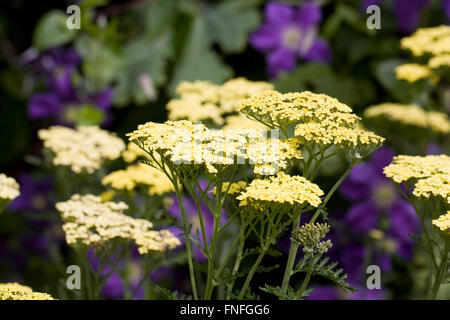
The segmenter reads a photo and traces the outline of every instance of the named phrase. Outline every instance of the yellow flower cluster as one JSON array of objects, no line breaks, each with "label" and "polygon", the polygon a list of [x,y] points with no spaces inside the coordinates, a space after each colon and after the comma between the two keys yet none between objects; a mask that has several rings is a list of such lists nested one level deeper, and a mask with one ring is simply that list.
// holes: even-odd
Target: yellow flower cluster
[{"label": "yellow flower cluster", "polygon": [[282,94],[276,91],[268,91],[264,93],[241,101],[238,105],[238,110],[243,113],[248,117],[257,120],[271,128],[285,128],[292,124],[300,121],[304,123],[311,122],[332,121],[339,125],[350,125],[355,123],[360,119],[352,111],[350,107],[340,102],[336,99],[324,94],[315,94],[308,91]]},{"label": "yellow flower cluster", "polygon": [[237,198],[240,202],[241,206],[249,205],[259,207],[260,202],[267,203],[273,203],[294,205],[295,204],[308,204],[313,207],[318,207],[321,202],[321,197],[324,193],[317,185],[300,176],[290,176],[281,172],[276,176],[270,177],[267,179],[254,179],[249,185]]},{"label": "yellow flower cluster", "polygon": [[92,195],[86,195],[82,196],[77,194],[72,196],[70,200],[56,204],[57,211],[60,211],[64,222],[63,228],[66,234],[66,240],[68,244],[82,243],[86,245],[100,244],[113,239],[133,239],[138,246],[139,254],[145,254],[151,251],[163,251],[177,247],[180,243],[179,239],[177,238],[167,230],[156,231],[151,229],[153,225],[149,221],[142,219],[135,219],[122,213],[129,207],[124,202],[102,202],[100,197]]},{"label": "yellow flower cluster", "polygon": [[429,68],[434,69],[438,69],[444,67],[450,67],[450,54],[443,54],[431,58],[428,63]]},{"label": "yellow flower cluster", "polygon": [[185,119],[194,122],[211,119],[216,124],[221,125],[224,123],[223,114],[235,112],[237,103],[241,100],[271,89],[273,89],[273,85],[266,82],[253,82],[243,78],[238,78],[227,81],[222,85],[216,85],[206,81],[182,82],[177,86],[177,92],[181,98],[170,100],[166,107],[168,111],[168,116],[170,120],[176,120]]},{"label": "yellow flower cluster", "polygon": [[[230,186],[230,182],[226,182],[222,183],[222,192],[226,192],[228,190],[227,194],[230,195],[235,195],[241,193],[247,186],[247,182],[243,181],[239,181],[237,182],[233,182]],[[214,196],[216,193],[216,187],[214,187],[211,191],[211,192]]]},{"label": "yellow flower cluster", "polygon": [[299,137],[302,141],[309,142],[314,142],[322,146],[327,146],[334,145],[339,148],[346,149],[360,149],[365,148],[369,150],[375,149],[383,143],[384,139],[372,132],[356,127],[352,128],[352,127],[339,126],[330,121],[325,121],[318,123],[314,122],[298,124],[295,129],[295,136]]},{"label": "yellow flower cluster", "polygon": [[19,283],[0,283],[0,300],[55,300],[50,295],[45,293],[35,292],[30,287],[18,284]]},{"label": "yellow flower cluster", "polygon": [[119,190],[124,190],[133,191],[138,185],[147,186],[149,195],[162,195],[169,192],[174,191],[173,185],[164,173],[155,168],[145,164],[141,163],[127,167],[125,170],[114,171],[103,178],[102,183],[104,185],[109,185],[113,188]]},{"label": "yellow flower cluster", "polygon": [[125,162],[130,163],[134,162],[139,159],[141,158],[147,160],[147,161],[151,161],[151,159],[147,153],[134,143],[133,142],[129,142],[126,149],[122,153],[122,158],[123,158]]},{"label": "yellow flower cluster", "polygon": [[423,157],[419,156],[414,156],[400,155],[395,157],[391,164],[384,168],[384,174],[395,182],[400,183],[413,179],[415,183],[413,193],[417,197],[422,197],[429,198],[431,195],[441,197],[450,204],[450,157],[446,155],[431,155]]},{"label": "yellow flower cluster", "polygon": [[137,130],[129,134],[130,140],[135,142],[148,153],[168,157],[174,164],[203,164],[210,174],[218,173],[218,166],[224,166],[248,163],[255,166],[254,171],[261,174],[274,174],[280,168],[286,168],[288,159],[300,159],[301,155],[298,139],[281,140],[276,138],[267,139],[265,132],[252,129],[238,130],[212,130],[201,124],[194,124],[188,121],[183,120],[179,121],[168,121],[163,124],[150,122],[139,126]]},{"label": "yellow flower cluster", "polygon": [[410,36],[406,37],[401,40],[401,46],[405,49],[410,50],[414,56],[419,57],[429,54],[429,55],[436,56],[450,53],[450,26],[443,25],[435,27],[427,28],[420,28]]},{"label": "yellow flower cluster", "polygon": [[269,128],[261,123],[257,121],[250,119],[240,114],[236,115],[232,115],[225,118],[225,124],[223,127],[224,130],[231,129],[247,129],[264,130],[268,130]]},{"label": "yellow flower cluster", "polygon": [[445,113],[432,111],[428,112],[424,110],[419,106],[415,105],[405,105],[394,103],[382,103],[384,104],[375,105],[368,108],[364,111],[364,115],[369,118],[383,117],[393,122],[397,122],[401,124],[425,128],[429,128],[436,132],[445,134],[450,132],[450,121],[448,117]]},{"label": "yellow flower cluster", "polygon": [[450,173],[446,174],[436,174],[429,177],[421,179],[417,181],[414,188],[413,193],[416,197],[423,197],[428,198],[432,195],[434,196],[441,197],[446,200],[450,205]]},{"label": "yellow flower cluster", "polygon": [[431,69],[424,65],[413,63],[404,64],[396,67],[395,72],[396,78],[400,80],[404,80],[410,83],[413,83],[425,79],[430,79],[431,83],[436,83],[438,79],[437,79],[435,74],[433,73]]},{"label": "yellow flower cluster", "polygon": [[44,147],[52,151],[54,155],[53,160],[53,165],[68,166],[76,173],[80,173],[85,170],[86,172],[91,173],[100,168],[106,160],[114,160],[120,156],[125,147],[124,142],[113,134],[96,126],[82,126],[75,129],[59,126],[54,126],[47,129],[43,129],[38,132],[39,137],[44,143]]},{"label": "yellow flower cluster", "polygon": [[9,177],[4,174],[0,173],[0,199],[10,201],[14,199],[20,195],[19,186],[19,185],[14,178]]},{"label": "yellow flower cluster", "polygon": [[433,225],[437,226],[441,231],[447,231],[450,236],[450,211],[447,211],[447,213],[443,215],[442,214],[439,218],[432,221]]}]

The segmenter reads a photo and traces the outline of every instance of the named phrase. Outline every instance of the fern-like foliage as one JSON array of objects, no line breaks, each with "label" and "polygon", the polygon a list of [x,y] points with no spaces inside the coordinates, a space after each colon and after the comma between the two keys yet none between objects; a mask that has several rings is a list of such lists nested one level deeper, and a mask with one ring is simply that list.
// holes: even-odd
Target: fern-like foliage
[{"label": "fern-like foliage", "polygon": [[[281,300],[295,300],[296,298],[296,293],[294,289],[290,286],[288,286],[286,292],[283,292],[279,286],[270,286],[266,284],[264,287],[260,287],[259,289],[264,292],[274,295],[280,299]],[[312,290],[313,289],[308,289],[303,292],[301,299],[303,299],[307,297]]]},{"label": "fern-like foliage", "polygon": [[172,291],[168,289],[155,284],[150,284],[147,288],[148,292],[153,292],[157,294],[164,300],[192,300],[192,296],[181,293],[177,291]]},{"label": "fern-like foliage", "polygon": [[307,272],[310,267],[312,261],[312,275],[318,275],[330,280],[345,292],[354,292],[358,290],[349,285],[345,280],[347,278],[347,274],[343,272],[343,268],[338,268],[338,262],[329,263],[329,257],[323,257],[319,255],[311,257],[310,255],[305,255],[298,263],[294,269],[293,273],[303,272]]}]

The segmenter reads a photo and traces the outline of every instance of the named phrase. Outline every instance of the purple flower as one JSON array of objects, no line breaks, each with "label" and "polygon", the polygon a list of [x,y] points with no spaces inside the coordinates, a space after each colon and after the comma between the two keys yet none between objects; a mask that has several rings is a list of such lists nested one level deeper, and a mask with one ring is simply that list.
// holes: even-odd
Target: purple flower
[{"label": "purple flower", "polygon": [[[430,4],[430,0],[394,0],[394,12],[396,19],[396,23],[399,30],[403,33],[408,34],[412,32],[417,28],[420,18],[422,11],[426,6]],[[382,4],[382,0],[364,0],[361,4],[361,10],[365,13],[368,6],[372,5],[376,5],[380,6]],[[450,9],[450,5],[446,6],[445,2],[450,2],[447,0],[445,0],[443,6]]]},{"label": "purple flower", "polygon": [[110,116],[107,112],[110,108],[112,101],[113,91],[110,87],[95,93],[87,93],[83,87],[82,81],[77,87],[73,82],[73,77],[79,65],[81,60],[75,50],[62,48],[55,48],[44,52],[40,55],[34,53],[31,49],[24,53],[22,57],[24,64],[31,66],[33,70],[43,75],[46,81],[49,92],[35,93],[30,99],[28,105],[28,113],[31,119],[43,119],[51,118],[62,124],[70,125],[75,123],[77,115],[77,111],[81,106],[88,105],[92,106],[106,113],[105,123],[111,120]]},{"label": "purple flower", "polygon": [[322,19],[322,14],[320,9],[314,2],[310,1],[304,4],[298,9],[288,5],[276,2],[269,2],[265,8],[265,23],[250,36],[250,43],[254,48],[267,54],[268,71],[270,76],[275,77],[282,71],[292,71],[297,65],[297,56],[307,61],[319,60],[327,62],[331,60],[331,51],[326,41],[317,37],[318,27]]},{"label": "purple flower", "polygon": [[410,259],[412,254],[412,241],[408,234],[420,232],[420,224],[417,216],[411,205],[405,200],[401,196],[391,181],[384,176],[382,169],[390,163],[394,155],[391,149],[384,147],[375,152],[370,161],[364,164],[356,165],[347,178],[342,184],[340,188],[341,194],[348,200],[352,202],[352,205],[343,219],[343,223],[347,226],[355,233],[363,234],[375,229],[379,229],[379,221],[381,217],[386,217],[389,222],[389,226],[386,231],[387,239],[393,242],[395,252],[401,257],[405,259]]},{"label": "purple flower", "polygon": [[17,179],[20,186],[20,196],[13,200],[9,206],[10,209],[16,211],[41,212],[50,209],[52,205],[49,195],[53,187],[53,183],[50,177],[47,176],[39,178],[32,177],[30,174],[23,172],[19,174]]},{"label": "purple flower", "polygon": [[449,19],[450,21],[450,0],[443,0],[443,2],[442,3],[444,12],[448,20]]}]

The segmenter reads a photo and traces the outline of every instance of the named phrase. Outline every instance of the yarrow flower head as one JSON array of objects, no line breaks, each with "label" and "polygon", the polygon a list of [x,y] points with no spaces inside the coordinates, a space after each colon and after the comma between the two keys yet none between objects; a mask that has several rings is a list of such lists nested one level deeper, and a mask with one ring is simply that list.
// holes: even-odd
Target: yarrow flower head
[{"label": "yarrow flower head", "polygon": [[104,185],[109,185],[113,188],[119,190],[125,190],[130,191],[134,190],[139,186],[146,186],[149,195],[161,195],[175,190],[172,183],[163,172],[155,168],[145,164],[140,163],[128,167],[124,170],[114,171],[103,178],[102,183]]},{"label": "yarrow flower head", "polygon": [[433,111],[426,111],[417,105],[405,105],[394,103],[383,103],[383,104],[371,106],[364,111],[364,115],[368,118],[382,118],[399,124],[423,128],[429,129],[438,133],[445,134],[450,132],[450,121],[448,117],[445,113]]},{"label": "yarrow flower head", "polygon": [[137,130],[129,134],[130,140],[135,142],[149,154],[168,158],[175,164],[204,165],[207,171],[212,174],[217,173],[220,167],[248,163],[254,166],[254,171],[261,174],[275,174],[279,168],[286,168],[288,160],[302,158],[296,139],[283,140],[275,138],[268,139],[264,132],[251,129],[241,130],[212,130],[201,124],[194,124],[188,121],[182,120],[180,121],[171,121],[161,124],[150,122],[139,126]]},{"label": "yarrow flower head", "polygon": [[450,157],[446,155],[437,155],[419,156],[397,155],[391,164],[384,168],[384,174],[395,182],[400,183],[413,179],[418,179],[427,178],[437,174],[450,174]]},{"label": "yarrow flower head", "polygon": [[301,122],[305,123],[310,122],[333,121],[337,124],[342,125],[351,125],[357,122],[360,118],[352,113],[352,109],[348,106],[340,102],[336,99],[324,94],[316,94],[308,91],[282,94],[276,91],[269,91],[259,95],[246,99],[240,102],[237,109],[248,117],[256,120],[271,128],[286,128],[297,122]]},{"label": "yarrow flower head", "polygon": [[303,246],[303,252],[309,254],[316,254],[314,253],[322,254],[326,253],[332,246],[331,240],[321,241],[327,234],[330,230],[330,225],[326,224],[315,223],[311,224],[308,223],[303,225],[299,228],[293,231],[291,236],[291,240],[299,245]]},{"label": "yarrow flower head", "polygon": [[19,283],[0,283],[0,300],[54,300],[54,298],[48,294],[33,291],[30,287],[18,284]]},{"label": "yarrow flower head", "polygon": [[77,194],[72,196],[70,200],[56,204],[56,208],[60,211],[64,222],[63,229],[66,234],[66,242],[71,245],[79,243],[86,245],[101,245],[107,242],[115,239],[134,240],[137,245],[140,254],[145,254],[151,251],[164,251],[175,248],[180,244],[179,240],[168,230],[152,230],[152,223],[143,219],[135,219],[122,213],[129,207],[124,202],[102,202],[100,197],[92,195],[86,195],[82,196]]},{"label": "yarrow flower head", "polygon": [[76,173],[80,173],[84,171],[88,173],[92,173],[100,168],[106,160],[114,160],[120,156],[125,147],[124,142],[113,134],[96,126],[81,126],[75,129],[59,126],[54,126],[47,129],[41,129],[38,133],[39,138],[44,141],[44,147],[53,153],[53,157],[52,161],[55,166],[66,166]]},{"label": "yarrow flower head", "polygon": [[172,99],[167,105],[168,115],[169,120],[188,120],[194,122],[205,120],[210,120],[217,125],[222,125],[224,122],[223,115],[236,112],[236,105],[241,100],[261,93],[267,90],[273,89],[273,85],[266,82],[256,82],[250,81],[244,78],[237,78],[228,81],[221,85],[216,85],[206,81],[182,82],[177,86],[177,92],[180,97],[176,99]]},{"label": "yarrow flower head", "polygon": [[329,62],[331,59],[331,51],[327,42],[323,39],[317,36],[319,25],[322,19],[322,14],[319,6],[312,1],[308,1],[302,5],[297,9],[292,6],[278,2],[272,1],[265,6],[265,23],[251,35],[250,42],[254,48],[267,54],[268,71],[270,76],[274,77],[283,71],[292,71],[297,64],[296,59],[298,57],[306,61],[320,61]]},{"label": "yarrow flower head", "polygon": [[16,198],[20,195],[19,186],[19,185],[14,178],[9,177],[2,173],[1,175],[0,173],[0,210],[4,208],[8,203]]},{"label": "yarrow flower head", "polygon": [[450,53],[450,26],[443,25],[435,27],[427,28],[421,28],[419,29],[409,37],[406,37],[401,40],[401,44],[402,48],[409,50],[413,55],[417,57],[421,57],[427,55],[436,56]]},{"label": "yarrow flower head", "polygon": [[321,202],[320,198],[324,193],[317,185],[300,176],[290,176],[281,172],[276,176],[270,177],[267,179],[254,179],[248,186],[237,198],[240,202],[240,206],[252,206],[259,207],[262,205],[278,204],[299,205],[304,205],[314,207],[318,207]]},{"label": "yarrow flower head", "polygon": [[406,64],[400,65],[395,68],[395,74],[397,79],[406,81],[409,83],[414,83],[421,80],[425,79],[429,79],[432,84],[437,83],[439,78],[434,74],[432,70],[425,65],[421,65],[416,63],[408,63]]},{"label": "yarrow flower head", "polygon": [[432,223],[442,231],[446,233],[446,234],[450,236],[450,211],[446,211],[448,212],[446,214],[442,215],[437,219],[433,220]]},{"label": "yarrow flower head", "polygon": [[412,194],[417,197],[423,197],[428,199],[431,195],[442,199],[447,206],[450,205],[450,157],[446,155],[431,155],[423,157],[417,156],[398,155],[390,165],[384,168],[385,175],[397,183],[409,182],[414,184]]}]

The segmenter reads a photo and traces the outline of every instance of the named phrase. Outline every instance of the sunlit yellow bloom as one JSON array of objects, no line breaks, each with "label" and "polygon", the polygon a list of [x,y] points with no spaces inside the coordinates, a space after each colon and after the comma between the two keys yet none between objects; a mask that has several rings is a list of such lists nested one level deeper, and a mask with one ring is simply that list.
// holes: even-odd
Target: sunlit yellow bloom
[{"label": "sunlit yellow bloom", "polygon": [[[161,155],[168,158],[177,165],[185,164],[204,165],[209,173],[216,174],[220,166],[227,166],[247,163],[254,166],[256,172],[267,172],[261,174],[275,174],[279,168],[286,168],[288,159],[301,159],[301,155],[298,139],[281,140],[276,138],[267,138],[265,132],[252,129],[232,130],[211,130],[201,124],[195,124],[183,121],[167,121],[164,125],[150,122],[139,126],[137,130],[129,134],[130,140],[135,142],[149,153]],[[266,166],[262,171],[260,165]]]},{"label": "sunlit yellow bloom", "polygon": [[178,85],[176,92],[181,96],[177,99],[172,99],[167,105],[168,114],[169,120],[188,120],[194,122],[205,120],[210,120],[219,125],[224,124],[223,114],[235,112],[237,103],[241,100],[252,96],[273,88],[272,84],[264,82],[253,82],[243,78],[238,78],[227,81],[222,85],[216,85],[206,81],[182,82]]},{"label": "sunlit yellow bloom", "polygon": [[0,300],[55,300],[50,295],[45,293],[35,292],[30,287],[18,284],[19,283],[0,283]]},{"label": "sunlit yellow bloom", "polygon": [[437,78],[435,74],[427,66],[414,63],[404,64],[399,66],[395,68],[395,72],[396,78],[400,80],[404,80],[410,83],[413,83],[425,79],[430,79],[433,83],[437,83]]},{"label": "sunlit yellow bloom", "polygon": [[336,126],[334,122],[328,121],[324,121],[319,123],[314,122],[298,124],[295,129],[295,136],[305,143],[312,142],[322,146],[329,146],[333,145],[340,148],[347,149],[354,149],[361,148],[374,149],[379,147],[385,139],[371,132],[360,128],[351,128],[340,126]]},{"label": "sunlit yellow bloom", "polygon": [[446,54],[444,54],[433,57],[429,60],[428,64],[429,68],[434,69],[438,69],[444,67],[450,67],[450,53]]},{"label": "sunlit yellow bloom", "polygon": [[224,129],[237,129],[235,130],[242,129],[247,129],[264,130],[268,130],[269,128],[261,123],[257,121],[248,118],[241,114],[237,115],[235,115],[229,116],[225,118],[225,123],[226,123],[223,128]]},{"label": "sunlit yellow bloom", "polygon": [[114,171],[102,179],[102,185],[110,185],[115,189],[133,191],[138,185],[147,186],[149,195],[162,195],[168,192],[174,191],[173,185],[164,173],[157,169],[148,165],[139,163],[139,164],[130,166],[123,170]]},{"label": "sunlit yellow bloom", "polygon": [[435,56],[450,53],[450,26],[443,25],[435,27],[427,28],[420,28],[410,36],[406,37],[401,40],[401,46],[405,49],[410,50],[414,56],[420,57],[426,54],[430,54]]},{"label": "sunlit yellow bloom", "polygon": [[0,173],[0,199],[7,200],[5,201],[10,201],[14,199],[20,195],[19,186],[19,185],[14,178],[9,177],[4,174]]},{"label": "sunlit yellow bloom", "polygon": [[259,121],[271,128],[278,128],[276,127],[286,128],[290,125],[300,121],[304,123],[312,122],[331,121],[338,125],[354,125],[360,118],[352,113],[352,109],[348,106],[331,97],[324,94],[316,94],[308,91],[282,94],[276,91],[268,91],[264,93],[241,101],[238,105],[238,109],[248,117]]},{"label": "sunlit yellow bloom", "polygon": [[273,176],[266,179],[254,179],[249,185],[237,198],[240,202],[240,206],[253,205],[257,205],[267,203],[271,203],[288,204],[292,205],[297,204],[307,204],[313,207],[317,207],[320,205],[321,201],[320,197],[323,195],[323,191],[315,184],[300,176],[290,176],[280,172],[277,176]]},{"label": "sunlit yellow bloom", "polygon": [[450,121],[445,113],[432,111],[428,112],[416,105],[405,105],[393,103],[383,103],[383,104],[371,106],[364,111],[364,115],[369,118],[383,117],[393,122],[401,123],[402,124],[424,128],[428,128],[436,132],[443,133],[450,133]]},{"label": "sunlit yellow bloom", "polygon": [[[230,184],[229,182],[224,182],[222,185],[222,192],[227,192],[228,195],[234,195],[238,194],[242,191],[247,187],[247,182],[243,181],[237,181],[239,182],[234,182]],[[216,193],[216,187],[214,187],[211,191],[211,192],[214,196]]]},{"label": "sunlit yellow bloom", "polygon": [[89,173],[91,173],[100,168],[106,160],[113,160],[119,157],[125,147],[124,142],[113,134],[96,126],[82,126],[75,129],[59,126],[54,126],[47,129],[43,129],[39,130],[38,135],[44,143],[44,147],[53,152],[53,164],[57,166],[68,166],[76,173],[80,173],[84,170]]},{"label": "sunlit yellow bloom", "polygon": [[397,155],[393,160],[391,164],[384,168],[384,174],[395,182],[400,183],[407,181],[410,179],[419,179],[431,177],[431,176],[441,174],[450,174],[450,157],[446,155],[431,155],[423,157],[419,156]]},{"label": "sunlit yellow bloom", "polygon": [[437,226],[441,231],[447,231],[450,236],[450,211],[447,211],[447,213],[443,215],[442,214],[439,218],[432,221],[433,225]]}]

